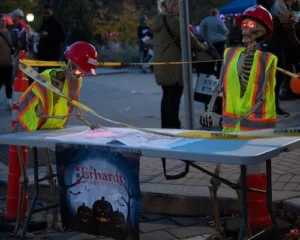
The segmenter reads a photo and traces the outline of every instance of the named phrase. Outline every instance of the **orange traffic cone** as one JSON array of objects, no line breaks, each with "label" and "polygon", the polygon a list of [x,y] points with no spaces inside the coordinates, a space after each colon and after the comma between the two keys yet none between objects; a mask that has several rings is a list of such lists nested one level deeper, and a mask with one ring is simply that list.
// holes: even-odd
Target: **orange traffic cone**
[{"label": "orange traffic cone", "polygon": [[[17,146],[10,146],[9,155],[9,167],[7,191],[6,206],[4,217],[5,220],[17,220],[17,215],[19,195],[20,182],[21,172],[19,159],[17,150]],[[12,129],[14,129],[18,121],[19,103],[22,96],[28,87],[28,79],[25,77],[23,72],[19,69],[17,77],[14,80],[14,92],[13,96],[12,117]],[[28,151],[26,147],[21,147],[24,160],[25,167],[27,168],[28,162]],[[26,218],[28,210],[28,194],[25,199],[22,217]],[[19,56],[21,60],[25,58],[25,52],[21,51]]]},{"label": "orange traffic cone", "polygon": [[[267,205],[267,196],[264,194],[256,193],[252,192],[248,192],[247,195],[248,209],[249,223],[252,228],[264,228],[270,226],[272,223],[269,213]],[[266,191],[267,187],[267,178],[265,168],[265,163],[259,164],[247,167],[247,188],[252,188]]]}]

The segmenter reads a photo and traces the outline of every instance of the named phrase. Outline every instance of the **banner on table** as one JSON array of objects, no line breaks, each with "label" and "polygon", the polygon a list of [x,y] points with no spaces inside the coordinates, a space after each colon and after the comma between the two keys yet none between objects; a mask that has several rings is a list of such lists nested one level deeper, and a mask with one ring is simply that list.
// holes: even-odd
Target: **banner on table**
[{"label": "banner on table", "polygon": [[125,150],[121,148],[115,148],[86,145],[64,144],[57,144],[56,149],[56,155],[58,179],[59,192],[61,208],[62,224],[65,229],[71,229],[95,235],[100,235],[117,239],[139,239],[139,217],[141,198],[141,193],[139,185],[139,168],[140,152]]}]

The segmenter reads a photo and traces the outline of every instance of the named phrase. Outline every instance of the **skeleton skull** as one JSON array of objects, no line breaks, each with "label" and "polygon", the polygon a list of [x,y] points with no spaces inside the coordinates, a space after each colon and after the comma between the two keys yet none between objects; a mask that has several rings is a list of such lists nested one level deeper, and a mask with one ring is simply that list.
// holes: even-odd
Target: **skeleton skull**
[{"label": "skeleton skull", "polygon": [[264,27],[264,25],[253,19],[249,18],[245,18],[242,23],[241,25],[242,33],[243,37],[242,42],[248,45],[254,43],[256,39],[260,38],[261,37],[266,34],[266,27]]}]

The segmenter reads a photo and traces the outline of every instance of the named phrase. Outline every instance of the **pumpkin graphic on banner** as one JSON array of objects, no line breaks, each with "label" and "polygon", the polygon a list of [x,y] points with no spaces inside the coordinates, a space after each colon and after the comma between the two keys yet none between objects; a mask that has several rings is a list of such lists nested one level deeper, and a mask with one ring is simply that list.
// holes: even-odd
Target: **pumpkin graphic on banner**
[{"label": "pumpkin graphic on banner", "polygon": [[62,215],[63,225],[67,228],[74,229],[91,234],[113,237],[117,239],[126,239],[127,236],[138,234],[139,212],[139,208],[141,200],[141,195],[139,187],[138,173],[139,169],[139,154],[132,154],[128,155],[113,151],[106,148],[105,149],[93,146],[67,145],[57,147],[57,166],[59,174],[60,194],[62,206]]}]

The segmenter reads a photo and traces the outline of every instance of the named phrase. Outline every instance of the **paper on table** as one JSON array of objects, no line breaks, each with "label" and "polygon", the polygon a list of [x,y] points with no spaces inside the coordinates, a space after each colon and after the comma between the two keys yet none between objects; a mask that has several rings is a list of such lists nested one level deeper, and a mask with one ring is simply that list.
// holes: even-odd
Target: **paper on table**
[{"label": "paper on table", "polygon": [[120,128],[108,128],[104,130],[103,129],[89,130],[73,134],[66,135],[62,136],[51,137],[47,137],[47,139],[76,143],[76,142],[85,143],[91,143],[106,144],[112,141],[117,141],[121,142],[126,145],[131,146],[140,147],[163,148],[171,148],[176,147],[199,141],[199,139],[192,139],[176,138],[159,135],[146,133],[136,130],[132,129]]}]

